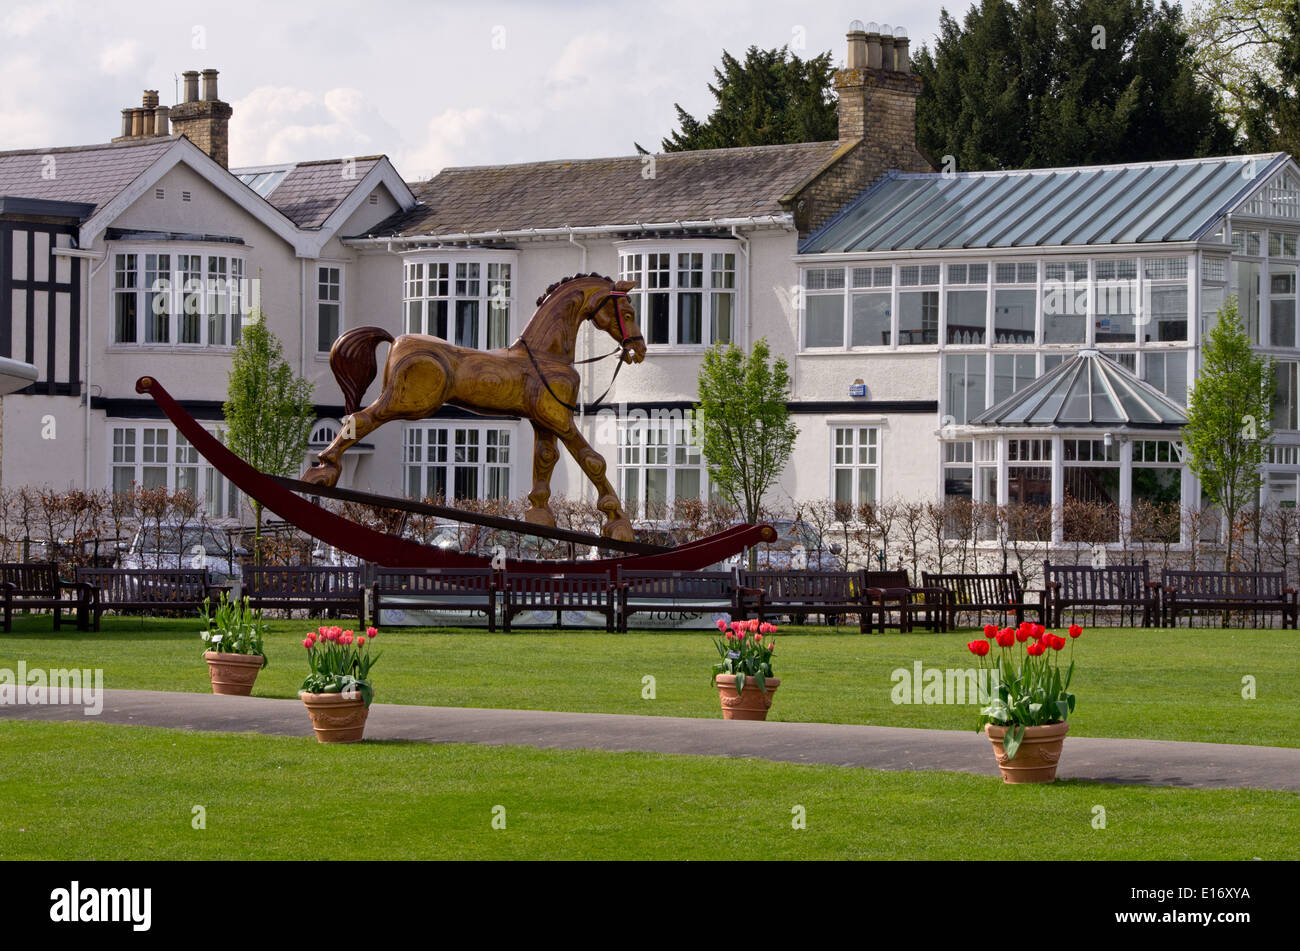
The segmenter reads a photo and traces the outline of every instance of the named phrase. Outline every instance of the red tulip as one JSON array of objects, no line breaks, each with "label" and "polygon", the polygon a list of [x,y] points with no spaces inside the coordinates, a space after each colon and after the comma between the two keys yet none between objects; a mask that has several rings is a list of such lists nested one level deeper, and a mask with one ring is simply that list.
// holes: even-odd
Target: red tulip
[{"label": "red tulip", "polygon": [[357,643],[359,647],[365,645],[366,641],[366,636],[362,635],[357,638]]},{"label": "red tulip", "polygon": [[1018,642],[1023,643],[1029,639],[1029,632],[1023,625],[1015,632],[1015,637]]},{"label": "red tulip", "polygon": [[1060,651],[1066,646],[1066,639],[1055,635],[1053,635],[1053,641],[1051,645],[1054,650]]},{"label": "red tulip", "polygon": [[1070,638],[1078,638],[1082,633],[1082,628],[1077,625],[1070,625],[1068,631]]},{"label": "red tulip", "polygon": [[717,629],[721,632],[725,632],[727,629],[727,625],[725,621],[719,618],[716,623]]},{"label": "red tulip", "polygon": [[1006,629],[996,633],[996,641],[999,647],[1009,647],[1013,645],[1015,641],[1015,632],[1010,629]]},{"label": "red tulip", "polygon": [[754,641],[757,643],[761,643],[763,637],[763,633],[754,633]]},{"label": "red tulip", "polygon": [[972,653],[978,656],[985,656],[989,651],[989,643],[985,640],[978,640],[967,643],[967,647]]},{"label": "red tulip", "polygon": [[988,639],[992,639],[997,635],[998,631],[997,626],[990,624],[984,625],[984,636]]}]

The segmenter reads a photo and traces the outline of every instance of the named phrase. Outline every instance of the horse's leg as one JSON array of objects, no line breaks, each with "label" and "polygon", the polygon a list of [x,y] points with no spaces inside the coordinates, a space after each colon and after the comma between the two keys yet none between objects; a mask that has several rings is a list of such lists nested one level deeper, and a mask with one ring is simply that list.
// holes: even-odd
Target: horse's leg
[{"label": "horse's leg", "polygon": [[607,517],[601,535],[623,541],[635,541],[632,525],[621,505],[618,495],[606,477],[606,462],[603,456],[593,449],[570,418],[567,431],[559,433],[560,438],[598,492],[597,507]]},{"label": "horse's leg", "polygon": [[556,433],[533,421],[534,437],[533,470],[533,480],[532,489],[528,495],[530,506],[524,517],[527,522],[547,526],[555,526],[554,516],[548,505],[551,492],[550,483],[552,473],[558,459],[558,451],[556,447]]},{"label": "horse's leg", "polygon": [[302,478],[303,482],[333,487],[341,473],[341,457],[346,450],[385,423],[395,419],[421,419],[435,411],[444,402],[448,381],[448,375],[441,361],[423,354],[406,355],[398,362],[391,350],[389,361],[385,368],[382,390],[375,402],[345,418],[339,433],[319,455],[317,464],[310,467]]}]

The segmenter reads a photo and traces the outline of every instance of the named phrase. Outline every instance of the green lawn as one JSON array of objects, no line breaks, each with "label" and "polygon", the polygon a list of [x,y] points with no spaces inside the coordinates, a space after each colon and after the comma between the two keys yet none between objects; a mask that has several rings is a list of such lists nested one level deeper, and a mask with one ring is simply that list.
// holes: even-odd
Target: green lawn
[{"label": "green lawn", "polygon": [[[585,631],[488,634],[484,631],[396,628],[383,631],[376,644],[384,653],[374,672],[377,696],[382,702],[705,717],[719,717],[717,698],[707,681],[715,653],[709,632],[608,634]],[[1075,646],[1079,665],[1074,686],[1079,698],[1071,735],[1154,738],[1300,747],[1300,639],[1295,632],[1268,630],[1143,630],[1100,628],[1089,630]],[[921,662],[928,668],[968,667],[975,661],[963,645],[977,633],[860,635],[803,627],[779,635],[775,669],[783,681],[772,712],[772,719],[960,729],[973,728],[974,706],[894,705],[892,671]],[[0,667],[102,667],[107,687],[207,692],[209,688],[196,621],[106,617],[101,633],[52,632],[49,618],[17,618],[13,635],[0,635]],[[259,677],[256,696],[293,697],[306,671],[301,639],[313,623],[276,621],[268,648],[271,664]],[[1257,699],[1242,698],[1242,678],[1255,677]],[[655,677],[655,700],[641,698],[645,676]]]},{"label": "green lawn", "polygon": [[[931,772],[908,773],[703,757],[381,742],[329,747],[304,738],[190,732],[92,723],[0,722],[0,859],[310,859],[330,857],[337,842],[355,843],[366,859],[587,858],[710,859],[733,853],[737,839],[726,832],[744,821],[743,855],[768,859],[982,859],[1048,856],[1054,859],[1290,859],[1300,850],[1296,794],[1245,790],[1189,790],[1067,782],[1046,786],[1006,786],[994,778]],[[493,807],[505,806],[505,829],[492,829]],[[205,808],[206,829],[193,829],[194,806]],[[803,807],[807,829],[792,829],[795,806]],[[1095,806],[1104,807],[1106,828],[1094,828]]]}]

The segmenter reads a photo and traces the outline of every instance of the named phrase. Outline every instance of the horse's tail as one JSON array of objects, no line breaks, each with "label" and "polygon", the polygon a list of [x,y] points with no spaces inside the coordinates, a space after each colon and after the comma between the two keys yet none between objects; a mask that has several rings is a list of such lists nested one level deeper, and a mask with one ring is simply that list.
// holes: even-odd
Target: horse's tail
[{"label": "horse's tail", "polygon": [[379,341],[393,343],[394,338],[387,330],[374,326],[364,326],[344,332],[332,345],[329,358],[329,364],[343,394],[346,414],[353,414],[361,408],[361,401],[366,391],[375,378],[377,371],[375,352]]}]

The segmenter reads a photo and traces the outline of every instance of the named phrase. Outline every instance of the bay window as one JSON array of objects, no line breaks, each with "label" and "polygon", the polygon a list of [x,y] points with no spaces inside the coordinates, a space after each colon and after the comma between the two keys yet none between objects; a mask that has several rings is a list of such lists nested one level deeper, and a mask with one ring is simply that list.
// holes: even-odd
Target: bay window
[{"label": "bay window", "polygon": [[239,340],[243,316],[252,301],[243,258],[224,254],[145,250],[113,254],[112,309],[112,344],[155,347],[234,346]]},{"label": "bay window", "polygon": [[735,249],[730,242],[660,245],[635,244],[619,250],[619,279],[637,281],[637,286],[628,294],[647,344],[651,346],[702,347],[717,343],[732,343],[736,338],[737,293]]},{"label": "bay window", "polygon": [[234,517],[238,515],[238,489],[202,458],[195,447],[174,426],[150,421],[110,423],[109,482],[115,495],[129,493],[136,487],[189,493],[198,503],[209,517]]},{"label": "bay window", "polygon": [[438,499],[449,503],[459,499],[504,499],[509,498],[512,439],[512,430],[498,426],[475,424],[453,425],[423,422],[406,424],[404,431],[404,483],[408,497]]},{"label": "bay window", "polygon": [[404,264],[403,322],[405,332],[436,336],[462,347],[474,349],[500,349],[509,346],[512,332],[514,253],[479,252],[470,258],[460,255],[412,255]]}]

